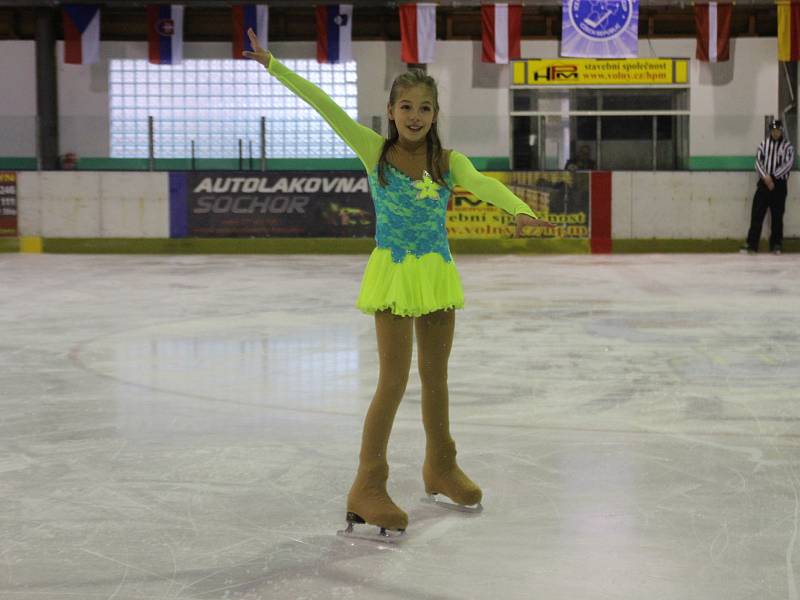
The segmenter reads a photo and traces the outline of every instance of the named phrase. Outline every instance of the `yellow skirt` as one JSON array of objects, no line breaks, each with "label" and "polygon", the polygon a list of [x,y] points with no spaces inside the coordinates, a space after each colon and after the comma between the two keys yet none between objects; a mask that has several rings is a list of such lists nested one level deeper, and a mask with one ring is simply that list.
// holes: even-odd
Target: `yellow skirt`
[{"label": "yellow skirt", "polygon": [[371,254],[365,270],[356,306],[365,313],[370,314],[389,309],[393,314],[406,317],[410,316],[414,317],[445,309],[464,308],[464,296],[459,274],[454,261],[448,262],[438,253],[428,253],[418,258],[412,254],[407,255],[401,264],[393,262],[391,250],[386,248],[375,248]]}]

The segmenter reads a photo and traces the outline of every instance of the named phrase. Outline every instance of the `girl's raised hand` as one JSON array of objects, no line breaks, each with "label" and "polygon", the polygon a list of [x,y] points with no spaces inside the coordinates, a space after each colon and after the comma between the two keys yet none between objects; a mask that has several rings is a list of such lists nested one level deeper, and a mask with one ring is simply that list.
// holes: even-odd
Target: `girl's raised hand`
[{"label": "girl's raised hand", "polygon": [[516,229],[514,238],[527,237],[523,235],[523,228],[528,227],[544,227],[553,228],[558,226],[544,219],[535,219],[525,214],[519,214],[516,218]]},{"label": "girl's raised hand", "polygon": [[256,60],[263,65],[268,68],[271,57],[270,52],[260,46],[258,39],[252,28],[249,28],[247,33],[251,43],[251,45],[254,50],[253,52],[247,51],[242,52],[243,56]]}]

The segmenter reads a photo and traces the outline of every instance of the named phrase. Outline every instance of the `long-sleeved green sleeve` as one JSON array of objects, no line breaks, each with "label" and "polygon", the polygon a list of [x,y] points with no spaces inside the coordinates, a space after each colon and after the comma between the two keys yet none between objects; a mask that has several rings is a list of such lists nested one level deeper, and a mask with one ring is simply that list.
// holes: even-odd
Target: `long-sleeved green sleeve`
[{"label": "long-sleeved green sleeve", "polygon": [[356,154],[364,165],[368,172],[374,168],[378,161],[384,141],[382,136],[351,118],[334,100],[318,87],[295,73],[277,60],[272,56],[269,63],[268,72],[275,77],[285,86],[306,102],[320,114],[336,133]]},{"label": "long-sleeved green sleeve", "polygon": [[466,156],[456,151],[451,151],[449,163],[454,182],[477,196],[482,200],[494,205],[513,215],[526,214],[534,218],[538,218],[528,205],[513,193],[502,182],[478,172]]}]

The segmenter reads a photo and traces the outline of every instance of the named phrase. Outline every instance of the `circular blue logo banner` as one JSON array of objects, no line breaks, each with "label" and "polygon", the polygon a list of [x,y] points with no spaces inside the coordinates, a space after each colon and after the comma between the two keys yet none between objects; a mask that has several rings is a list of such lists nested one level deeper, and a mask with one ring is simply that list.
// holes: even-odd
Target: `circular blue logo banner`
[{"label": "circular blue logo banner", "polygon": [[569,8],[569,17],[573,27],[585,35],[596,40],[608,40],[617,37],[629,26],[633,13],[633,0],[571,0]]},{"label": "circular blue logo banner", "polygon": [[563,0],[561,55],[568,56],[602,58],[631,58],[637,56],[638,29],[638,0]]}]

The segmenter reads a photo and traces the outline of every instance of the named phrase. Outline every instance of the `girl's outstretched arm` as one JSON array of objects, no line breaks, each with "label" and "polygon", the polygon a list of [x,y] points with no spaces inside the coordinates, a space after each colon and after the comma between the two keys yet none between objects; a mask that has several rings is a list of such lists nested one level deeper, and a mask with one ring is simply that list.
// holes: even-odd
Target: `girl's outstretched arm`
[{"label": "girl's outstretched arm", "polygon": [[356,154],[369,171],[376,165],[384,140],[382,136],[351,118],[335,101],[317,86],[296,74],[273,57],[270,52],[260,46],[254,32],[250,29],[248,33],[254,52],[244,51],[243,55],[257,61],[265,66],[270,74],[276,77],[280,82],[315,109],[332,128],[336,133]]},{"label": "girl's outstretched arm", "polygon": [[450,169],[453,175],[455,183],[463,187],[477,196],[482,200],[498,207],[513,215],[524,214],[534,218],[538,218],[528,205],[515,195],[502,183],[496,179],[489,177],[478,172],[466,156],[456,151],[450,151]]},{"label": "girl's outstretched arm", "polygon": [[456,151],[451,151],[449,162],[451,172],[455,182],[477,196],[482,200],[494,205],[517,217],[516,222],[516,236],[521,238],[524,227],[540,226],[549,227],[556,226],[545,219],[540,219],[530,208],[530,207],[501,182],[478,172],[466,156]]}]

